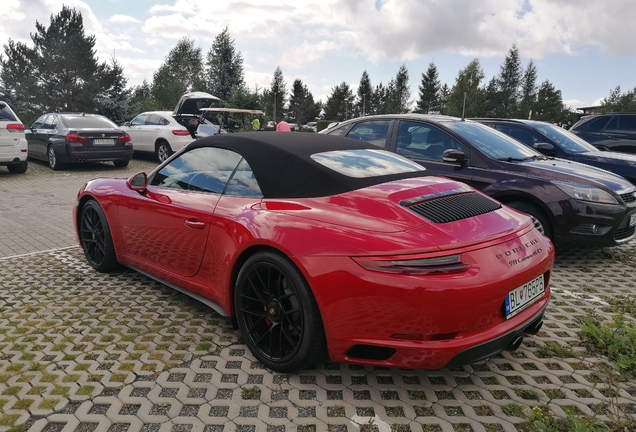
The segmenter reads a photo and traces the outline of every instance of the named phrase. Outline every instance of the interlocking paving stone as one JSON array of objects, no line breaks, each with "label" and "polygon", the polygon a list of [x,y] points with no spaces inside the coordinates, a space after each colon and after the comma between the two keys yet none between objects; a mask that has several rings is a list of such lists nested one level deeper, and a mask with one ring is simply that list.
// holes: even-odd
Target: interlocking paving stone
[{"label": "interlocking paving stone", "polygon": [[[513,431],[525,418],[509,415],[511,403],[526,407],[546,404],[558,417],[577,412],[607,420],[612,411],[602,405],[611,402],[636,419],[636,379],[630,378],[609,385],[604,370],[608,360],[589,353],[579,339],[579,319],[591,313],[610,319],[613,312],[603,301],[606,297],[634,297],[636,243],[597,251],[559,251],[551,283],[553,296],[542,332],[525,340],[519,351],[503,353],[485,363],[438,371],[416,371],[327,362],[295,374],[272,373],[255,360],[229,322],[201,304],[139,274],[126,270],[108,275],[96,273],[85,263],[81,250],[74,246],[70,209],[81,182],[99,175],[127,176],[139,170],[151,171],[152,161],[135,161],[124,171],[103,165],[57,174],[34,162],[25,177],[0,175],[0,194],[39,190],[15,209],[3,199],[0,203],[0,229],[11,238],[25,236],[19,247],[0,242],[0,432],[18,424],[31,431],[251,431],[356,431],[363,426],[366,431]],[[48,244],[27,241],[31,235],[20,231],[36,221],[33,214],[50,214],[56,228],[45,227]],[[568,349],[558,358],[550,348],[555,343]],[[57,248],[65,249],[11,257],[15,255]]]}]

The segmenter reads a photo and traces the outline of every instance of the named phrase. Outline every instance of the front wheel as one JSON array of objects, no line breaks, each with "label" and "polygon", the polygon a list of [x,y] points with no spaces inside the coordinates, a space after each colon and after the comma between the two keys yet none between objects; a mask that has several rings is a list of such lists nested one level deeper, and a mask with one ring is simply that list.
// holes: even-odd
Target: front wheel
[{"label": "front wheel", "polygon": [[49,165],[52,170],[59,170],[63,168],[63,164],[58,160],[54,147],[51,145],[49,145],[47,151],[47,156]]},{"label": "front wheel", "polygon": [[514,201],[512,202],[506,203],[508,206],[528,215],[532,218],[535,228],[540,232],[552,240],[554,239],[552,227],[548,218],[542,210],[537,206],[533,204],[522,201]]},{"label": "front wheel", "polygon": [[234,293],[235,312],[238,324],[246,344],[257,359],[267,367],[277,372],[292,372],[316,364],[326,355],[325,333],[319,310],[311,289],[298,269],[286,258],[277,253],[268,251],[257,253],[248,259],[239,272]]},{"label": "front wheel", "polygon": [[114,161],[113,162],[114,166],[120,168],[124,168],[128,166],[129,165],[129,161],[127,160],[116,160]]},{"label": "front wheel", "polygon": [[119,265],[117,260],[110,230],[105,214],[99,204],[95,200],[90,200],[83,205],[80,215],[79,231],[80,243],[89,264],[96,270],[100,272],[107,273],[116,270]]},{"label": "front wheel", "polygon": [[168,142],[164,141],[161,141],[156,144],[156,157],[159,162],[162,163],[170,157],[172,153],[172,150]]},{"label": "front wheel", "polygon": [[28,167],[28,160],[26,160],[16,164],[7,165],[7,167],[10,173],[15,174],[22,174],[26,172]]}]

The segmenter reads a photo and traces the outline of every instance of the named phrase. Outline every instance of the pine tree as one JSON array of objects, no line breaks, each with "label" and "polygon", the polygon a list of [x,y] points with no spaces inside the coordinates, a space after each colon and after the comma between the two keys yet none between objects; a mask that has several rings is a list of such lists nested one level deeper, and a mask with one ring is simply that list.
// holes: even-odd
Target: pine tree
[{"label": "pine tree", "polygon": [[287,115],[288,119],[294,122],[299,123],[303,122],[298,117],[302,114],[299,112],[304,101],[306,97],[306,88],[300,79],[297,79],[293,81],[291,93],[289,99],[289,105],[287,111]]},{"label": "pine tree", "polygon": [[223,31],[217,35],[207,55],[206,66],[206,87],[208,91],[219,98],[224,101],[228,101],[235,89],[244,84],[244,78],[243,59],[241,53],[237,52],[234,45],[235,41],[231,37],[227,26]]},{"label": "pine tree", "polygon": [[446,110],[448,115],[457,116],[473,117],[481,114],[480,109],[483,99],[483,92],[480,86],[481,81],[484,77],[484,73],[481,67],[479,60],[475,58],[463,69],[459,72],[454,85],[448,98],[448,105]]},{"label": "pine tree", "polygon": [[201,80],[203,72],[203,66],[202,51],[200,47],[195,47],[194,41],[186,37],[179,40],[166,57],[165,61],[153,75],[153,82],[151,88],[153,98],[161,109],[171,110],[175,107],[182,95],[190,91],[201,90],[203,84]]},{"label": "pine tree", "polygon": [[548,80],[546,80],[539,86],[536,105],[537,115],[535,118],[538,120],[555,122],[563,120],[564,112],[565,108],[563,104],[561,91],[556,89],[552,83]]},{"label": "pine tree", "polygon": [[324,107],[326,119],[334,121],[342,121],[347,119],[353,117],[353,103],[355,98],[350,87],[345,81],[340,84],[332,88],[332,93],[328,96]]},{"label": "pine tree", "polygon": [[400,66],[400,67],[394,79],[389,82],[387,95],[388,107],[389,113],[406,113],[410,111],[411,101],[409,101],[410,96],[409,77],[408,70],[404,64]]},{"label": "pine tree", "polygon": [[439,103],[440,109],[440,113],[443,114],[447,114],[448,106],[448,101],[450,96],[451,90],[448,84],[444,83],[441,87],[440,90]]},{"label": "pine tree", "polygon": [[426,73],[422,73],[421,82],[419,89],[419,98],[417,102],[415,112],[428,114],[429,113],[437,113],[440,109],[440,94],[441,84],[439,80],[438,72],[435,64],[431,62]]},{"label": "pine tree", "polygon": [[284,108],[287,98],[287,92],[286,85],[281,68],[277,66],[269,89],[264,90],[262,97],[263,101],[263,111],[269,116],[271,113],[273,121],[278,122],[284,118]]},{"label": "pine tree", "polygon": [[4,47],[4,55],[0,61],[1,70],[0,75],[6,93],[13,95],[17,104],[16,108],[21,119],[28,123],[44,112],[63,111],[95,112],[97,108],[97,96],[105,92],[112,84],[109,79],[107,64],[98,62],[95,51],[95,36],[86,36],[81,13],[63,5],[61,12],[50,17],[50,23],[48,27],[36,20],[36,32],[31,34],[33,47],[10,39]]},{"label": "pine tree", "polygon": [[107,72],[107,79],[112,84],[102,94],[98,95],[98,113],[105,116],[117,124],[122,125],[135,114],[134,107],[131,103],[132,90],[127,88],[127,80],[124,76],[123,66],[114,58],[112,58]]},{"label": "pine tree", "polygon": [[367,114],[371,111],[370,107],[372,103],[372,99],[373,91],[368,73],[364,70],[362,75],[360,81],[357,92],[357,95],[354,108],[357,116],[363,116]]},{"label": "pine tree", "polygon": [[500,70],[497,82],[499,94],[498,99],[498,103],[495,108],[495,113],[497,117],[507,118],[516,116],[519,110],[519,90],[522,80],[522,70],[518,47],[514,43],[505,58]]},{"label": "pine tree", "polygon": [[532,59],[528,64],[524,72],[521,84],[521,101],[520,99],[518,118],[531,118],[531,111],[534,111],[534,106],[537,99],[537,86],[536,82],[537,78],[537,69]]}]

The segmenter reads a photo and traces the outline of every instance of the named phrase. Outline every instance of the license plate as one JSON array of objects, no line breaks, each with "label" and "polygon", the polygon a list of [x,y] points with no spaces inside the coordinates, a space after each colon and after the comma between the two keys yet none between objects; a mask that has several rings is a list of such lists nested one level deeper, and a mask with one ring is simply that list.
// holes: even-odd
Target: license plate
[{"label": "license plate", "polygon": [[631,215],[630,213],[629,224],[628,226],[631,227],[635,225],[636,225],[636,213],[632,213]]},{"label": "license plate", "polygon": [[96,145],[112,145],[114,144],[114,140],[112,139],[93,139],[93,144]]},{"label": "license plate", "polygon": [[506,319],[510,318],[543,296],[545,290],[543,274],[533,280],[511,291],[506,298],[505,303],[505,313]]}]

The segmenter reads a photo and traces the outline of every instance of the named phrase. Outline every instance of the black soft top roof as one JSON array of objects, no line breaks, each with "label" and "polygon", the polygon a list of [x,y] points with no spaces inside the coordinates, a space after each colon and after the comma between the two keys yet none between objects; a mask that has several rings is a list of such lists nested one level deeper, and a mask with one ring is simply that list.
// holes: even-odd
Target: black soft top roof
[{"label": "black soft top roof", "polygon": [[373,177],[355,178],[341,174],[312,160],[311,154],[341,150],[364,149],[380,150],[376,146],[344,137],[319,134],[290,132],[288,133],[264,131],[216,135],[199,139],[188,145],[185,151],[202,147],[216,147],[233,151],[241,155],[250,166],[265,198],[303,198],[335,195],[358,189],[399,179],[428,176],[433,174],[428,171],[418,171]]}]

